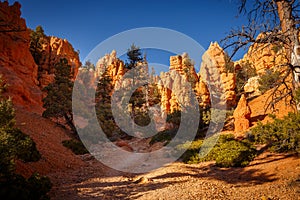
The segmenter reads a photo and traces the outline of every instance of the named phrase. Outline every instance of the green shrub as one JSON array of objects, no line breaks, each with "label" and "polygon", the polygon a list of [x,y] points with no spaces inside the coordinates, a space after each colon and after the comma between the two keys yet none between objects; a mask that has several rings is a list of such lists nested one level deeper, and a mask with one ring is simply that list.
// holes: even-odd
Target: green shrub
[{"label": "green shrub", "polygon": [[41,156],[37,149],[35,144],[33,140],[28,136],[23,133],[15,127],[15,114],[13,106],[11,100],[6,98],[2,96],[2,93],[5,88],[5,84],[4,86],[0,74],[0,199],[10,200],[19,199],[32,200],[45,199],[47,198],[46,193],[50,190],[51,186],[50,180],[46,177],[40,177],[36,174],[33,174],[31,178],[27,179],[20,175],[16,174],[15,165],[15,160],[20,159],[25,162],[35,161],[39,160]]},{"label": "green shrub", "polygon": [[266,124],[262,124],[260,121],[257,126],[251,129],[249,135],[256,143],[263,144],[267,144],[270,151],[277,152],[296,152],[300,153],[300,113],[290,113],[282,119],[274,118],[274,122],[269,122]]},{"label": "green shrub", "polygon": [[151,138],[151,140],[149,144],[151,145],[157,142],[164,142],[165,145],[167,145],[173,138],[176,134],[177,133],[177,129],[173,129],[171,130],[165,130],[161,131]]},{"label": "green shrub", "polygon": [[259,80],[258,80],[260,85],[259,88],[259,90],[263,93],[264,93],[275,86],[278,82],[280,79],[280,73],[279,71],[275,71],[268,69],[267,69],[265,73],[266,74],[261,75]]},{"label": "green shrub", "polygon": [[49,192],[52,186],[51,182],[49,178],[45,176],[40,176],[39,174],[35,173],[27,180],[27,184],[30,186],[27,188],[30,188],[30,199],[48,199],[48,196],[46,196],[47,192]]},{"label": "green shrub", "polygon": [[182,158],[184,162],[191,164],[208,161],[216,161],[216,165],[220,167],[243,167],[249,164],[249,162],[253,160],[256,155],[256,151],[254,147],[250,143],[246,141],[239,141],[235,140],[233,135],[220,135],[219,139],[215,146],[211,150],[205,157],[200,157],[199,152],[201,147],[203,143],[203,140],[198,140],[191,143],[187,143],[179,146],[176,148],[182,148],[188,150],[183,154]]},{"label": "green shrub", "polygon": [[21,200],[43,200],[50,199],[47,194],[50,190],[52,186],[50,179],[47,177],[38,175],[37,173],[34,173],[30,178],[26,179],[23,176],[15,174],[15,175],[4,181],[0,181],[0,197],[1,199],[10,200],[20,199]]},{"label": "green shrub", "polygon": [[216,157],[216,165],[220,167],[244,167],[248,165],[254,158],[256,155],[256,149],[249,144],[250,143],[238,141],[232,140],[233,141],[228,141],[224,143],[222,143],[219,147],[218,153]]},{"label": "green shrub", "polygon": [[41,157],[41,156],[38,150],[37,150],[35,142],[27,135],[22,132],[18,129],[14,129],[11,133],[15,139],[15,143],[17,144],[16,153],[18,158],[25,162],[34,162],[38,161]]},{"label": "green shrub", "polygon": [[213,108],[209,108],[211,109],[204,110],[202,113],[202,117],[203,123],[207,124],[207,125],[212,122],[217,124],[220,123],[224,122],[224,123],[229,120],[232,115],[233,117],[233,109],[231,110],[225,110]]},{"label": "green shrub", "polygon": [[246,82],[252,77],[257,76],[256,70],[251,64],[249,61],[247,61],[240,64],[241,65],[241,69],[236,71],[236,91],[238,98],[244,91],[244,87]]},{"label": "green shrub", "polygon": [[88,151],[82,143],[82,142],[75,139],[70,139],[72,140],[66,140],[62,142],[63,146],[65,146],[65,147],[70,149],[74,154],[78,155],[82,155],[90,152],[88,152]]}]

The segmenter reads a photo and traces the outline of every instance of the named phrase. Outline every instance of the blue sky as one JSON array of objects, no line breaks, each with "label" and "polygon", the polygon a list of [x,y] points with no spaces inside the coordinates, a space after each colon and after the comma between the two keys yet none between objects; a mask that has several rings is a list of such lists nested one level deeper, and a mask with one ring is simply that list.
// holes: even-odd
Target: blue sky
[{"label": "blue sky", "polygon": [[[144,1],[124,0],[126,1],[110,0],[112,1],[104,0],[42,0],[19,0],[22,6],[22,16],[26,21],[28,27],[33,29],[38,25],[42,25],[47,35],[52,35],[67,39],[73,46],[75,50],[79,50],[81,61],[85,58],[91,50],[104,40],[123,31],[135,28],[144,27],[161,27],[175,30],[185,34],[197,41],[206,49],[209,45],[211,41],[220,41],[232,28],[240,26],[246,23],[246,17],[241,16],[237,18],[237,0],[221,0],[201,1],[179,0],[166,1],[158,0]],[[242,54],[238,54],[236,59],[242,56]],[[15,1],[9,0],[10,4]]]}]

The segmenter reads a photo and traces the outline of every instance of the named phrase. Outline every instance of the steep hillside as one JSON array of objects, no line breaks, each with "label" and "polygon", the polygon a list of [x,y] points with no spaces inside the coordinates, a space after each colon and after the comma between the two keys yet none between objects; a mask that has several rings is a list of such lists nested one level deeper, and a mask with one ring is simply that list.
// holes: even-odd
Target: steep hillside
[{"label": "steep hillside", "polygon": [[40,153],[41,153],[42,157],[38,162],[26,163],[18,162],[17,167],[17,171],[24,175],[31,175],[34,171],[44,175],[52,172],[63,171],[67,169],[74,169],[84,165],[84,163],[79,157],[74,155],[70,150],[66,148],[62,145],[62,141],[70,139],[66,133],[67,131],[57,124],[34,113],[30,113],[25,110],[21,108],[17,108],[16,115],[17,127],[21,129],[24,133],[30,136],[35,142]]}]

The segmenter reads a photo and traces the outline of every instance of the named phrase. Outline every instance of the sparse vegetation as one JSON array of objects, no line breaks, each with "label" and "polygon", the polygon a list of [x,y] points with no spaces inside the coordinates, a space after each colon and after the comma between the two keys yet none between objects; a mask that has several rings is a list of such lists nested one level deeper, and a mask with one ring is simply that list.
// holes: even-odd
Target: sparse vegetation
[{"label": "sparse vegetation", "polygon": [[149,144],[151,145],[157,142],[163,142],[165,146],[166,145],[172,140],[172,139],[176,134],[177,133],[177,129],[173,129],[171,130],[166,130],[158,132],[155,136],[152,137],[150,142]]},{"label": "sparse vegetation", "polygon": [[30,51],[34,59],[35,63],[39,66],[40,64],[40,60],[42,57],[42,50],[43,39],[47,38],[46,37],[45,33],[44,35],[44,31],[42,27],[40,25],[36,27],[36,29],[31,31],[30,36]]},{"label": "sparse vegetation", "polygon": [[41,176],[37,174],[33,174],[30,178],[27,179],[20,175],[16,173],[15,164],[15,160],[18,159],[22,160],[24,162],[34,162],[39,160],[41,156],[37,149],[35,144],[30,137],[21,132],[22,131],[15,127],[15,115],[13,107],[11,100],[6,98],[2,96],[2,91],[6,88],[0,76],[0,158],[0,198],[3,199],[10,200],[19,199],[30,200],[47,199],[47,193],[51,188],[51,183],[49,178]]},{"label": "sparse vegetation", "polygon": [[264,93],[270,89],[275,87],[280,79],[280,72],[278,71],[274,71],[270,69],[267,69],[265,73],[266,74],[261,75],[259,81],[260,87],[259,85],[259,90],[263,93]]},{"label": "sparse vegetation", "polygon": [[255,142],[261,144],[266,144],[269,150],[275,152],[295,152],[300,153],[300,113],[290,113],[282,119],[278,119],[273,116],[274,120],[273,122],[269,122],[266,124],[262,124],[260,121],[257,126],[251,129],[249,133],[249,137]]},{"label": "sparse vegetation", "polygon": [[247,62],[241,63],[241,69],[236,71],[236,89],[237,95],[239,98],[244,91],[244,88],[246,81],[252,77],[257,76],[256,70],[251,64],[248,60]]},{"label": "sparse vegetation", "polygon": [[183,161],[190,164],[208,161],[216,161],[216,165],[220,167],[244,167],[249,164],[249,162],[253,160],[256,155],[256,151],[254,147],[249,142],[245,140],[243,141],[239,141],[234,139],[233,135],[221,135],[217,143],[208,154],[204,158],[200,157],[199,152],[201,147],[203,143],[203,140],[199,140],[192,142],[190,147],[190,143],[183,144],[178,146],[178,148],[182,148],[187,150],[182,157]]},{"label": "sparse vegetation", "polygon": [[81,155],[89,153],[87,149],[85,147],[82,142],[76,139],[73,139],[69,140],[65,140],[62,142],[63,146],[64,146],[70,149],[73,153],[77,155]]}]

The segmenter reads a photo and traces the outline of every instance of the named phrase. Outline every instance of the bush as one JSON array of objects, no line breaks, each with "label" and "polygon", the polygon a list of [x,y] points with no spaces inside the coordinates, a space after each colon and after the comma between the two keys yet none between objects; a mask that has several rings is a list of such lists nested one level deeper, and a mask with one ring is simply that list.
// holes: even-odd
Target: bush
[{"label": "bush", "polygon": [[257,126],[251,129],[249,135],[256,143],[263,144],[267,144],[269,150],[273,152],[295,152],[300,153],[300,113],[290,113],[282,119],[278,119],[274,117],[274,122],[269,122],[266,124],[262,124],[260,121]]},{"label": "bush", "polygon": [[182,158],[184,162],[191,164],[208,161],[216,161],[216,165],[220,167],[243,167],[249,164],[249,162],[253,160],[256,155],[256,151],[254,147],[247,141],[239,141],[235,140],[233,135],[221,135],[217,143],[208,154],[204,157],[200,157],[199,152],[204,140],[198,140],[191,143],[192,144],[188,143],[178,146],[178,148],[182,148],[188,150],[183,154]]},{"label": "bush", "polygon": [[15,160],[20,159],[25,162],[35,161],[39,160],[41,156],[37,149],[35,144],[33,140],[28,136],[23,133],[15,127],[15,114],[13,106],[11,100],[6,98],[2,96],[2,92],[5,88],[0,75],[0,199],[12,200],[17,199],[35,200],[47,198],[46,193],[50,190],[51,186],[50,180],[46,177],[41,177],[34,173],[29,179],[25,179],[23,176],[16,174],[15,165]]},{"label": "bush", "polygon": [[232,140],[221,144],[216,158],[216,165],[220,167],[244,167],[248,165],[254,158],[256,156],[256,152],[255,148],[250,145],[249,143]]},{"label": "bush", "polygon": [[0,197],[1,199],[10,200],[20,199],[21,200],[43,200],[50,199],[46,194],[49,192],[52,186],[51,182],[49,178],[44,176],[40,176],[39,174],[35,173],[30,178],[26,179],[22,176],[18,175],[15,175],[4,181],[0,181]]},{"label": "bush", "polygon": [[259,81],[260,87],[259,85],[259,90],[263,93],[264,93],[268,90],[274,87],[280,79],[280,72],[278,71],[273,71],[269,69],[267,69],[265,74],[262,75],[258,81]]},{"label": "bush", "polygon": [[66,140],[62,142],[63,146],[65,146],[65,147],[70,149],[74,154],[78,155],[82,155],[90,152],[88,152],[88,151],[82,143],[82,142],[75,139],[70,139],[72,140]]},{"label": "bush", "polygon": [[177,133],[177,129],[173,129],[171,130],[165,130],[161,131],[151,138],[151,140],[149,144],[151,145],[157,142],[164,142],[165,145],[167,145],[173,138],[176,134]]},{"label": "bush", "polygon": [[241,63],[241,69],[236,71],[236,90],[238,98],[244,91],[244,87],[246,82],[252,77],[257,76],[256,69],[251,65],[252,64],[248,61]]},{"label": "bush", "polygon": [[38,150],[37,150],[35,142],[27,135],[22,132],[18,129],[14,129],[16,130],[13,130],[11,134],[12,134],[15,139],[15,141],[17,145],[16,153],[18,158],[25,162],[34,162],[38,161],[41,157],[41,156]]}]

